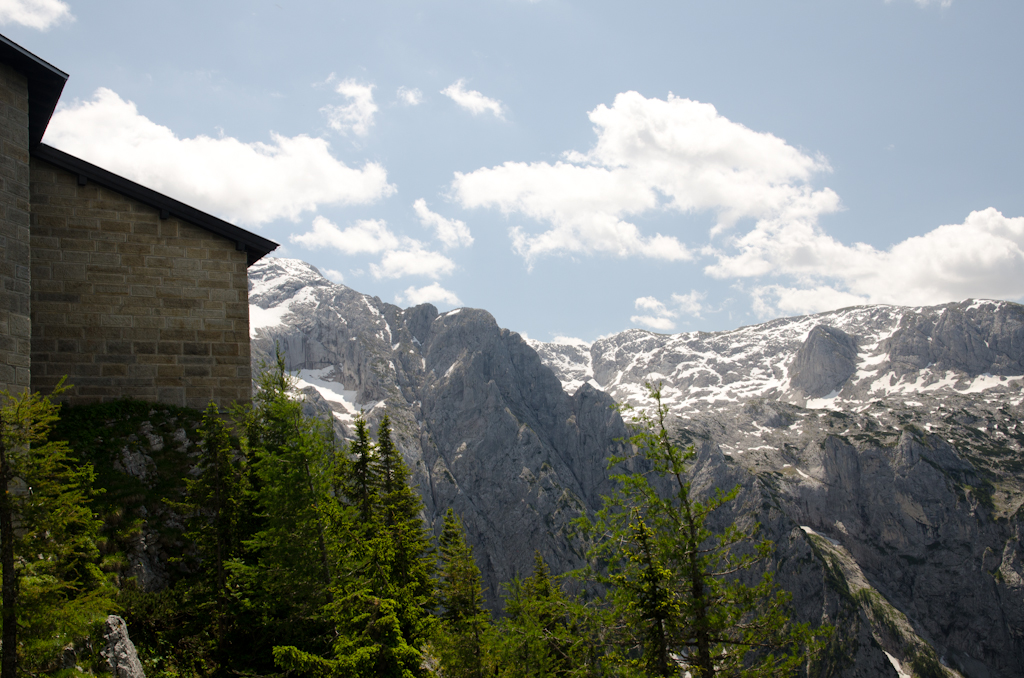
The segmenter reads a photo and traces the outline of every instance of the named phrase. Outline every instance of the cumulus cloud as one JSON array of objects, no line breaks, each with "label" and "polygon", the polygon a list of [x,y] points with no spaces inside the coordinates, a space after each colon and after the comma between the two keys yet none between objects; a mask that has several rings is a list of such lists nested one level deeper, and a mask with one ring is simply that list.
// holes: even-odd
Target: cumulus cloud
[{"label": "cumulus cloud", "polygon": [[[344,230],[320,215],[313,220],[311,229],[305,233],[290,235],[290,241],[312,249],[327,247],[335,249],[346,255],[382,254],[380,263],[370,264],[369,269],[374,278],[397,278],[414,275],[438,278],[450,274],[455,268],[454,262],[442,254],[428,250],[422,242],[405,236],[396,236],[383,220],[359,220]],[[360,275],[363,271],[352,271],[353,275]]]},{"label": "cumulus cloud", "polygon": [[703,301],[707,294],[693,290],[691,292],[685,295],[673,294],[671,298],[674,305],[680,314],[687,315],[691,315],[699,318],[701,313],[704,309]]},{"label": "cumulus cloud", "polygon": [[673,320],[667,317],[651,316],[642,316],[636,315],[631,317],[630,320],[633,323],[645,326],[655,330],[665,332],[670,331],[675,328],[675,324]]},{"label": "cumulus cloud", "polygon": [[706,295],[695,290],[691,290],[687,295],[672,294],[668,305],[652,296],[636,298],[634,306],[637,310],[646,311],[648,315],[632,315],[630,321],[660,331],[669,331],[675,328],[675,318],[687,315],[698,317],[703,309],[703,301]]},{"label": "cumulus cloud", "polygon": [[403,86],[398,88],[397,93],[399,101],[408,106],[418,106],[422,101],[422,92],[417,88],[408,88]]},{"label": "cumulus cloud", "polygon": [[735,242],[736,255],[719,254],[719,262],[707,268],[711,275],[719,277],[788,276],[788,284],[757,285],[752,291],[756,309],[763,315],[812,312],[856,304],[881,303],[912,305],[936,304],[968,297],[1015,299],[1024,297],[1024,217],[1009,218],[993,208],[972,212],[962,224],[943,225],[921,236],[911,237],[883,251],[863,243],[844,245],[822,231],[804,224],[777,225],[753,230]]},{"label": "cumulus cloud", "polygon": [[288,137],[271,133],[271,143],[243,142],[232,137],[213,138],[201,135],[193,138],[179,138],[168,128],[155,123],[139,113],[134,103],[122,100],[114,91],[100,87],[91,101],[78,101],[55,112],[44,137],[47,143],[196,207],[243,225],[257,225],[281,218],[296,220],[302,213],[329,204],[342,205],[371,203],[395,191],[381,165],[369,161],[360,169],[351,168],[331,155],[328,141],[303,135]]},{"label": "cumulus cloud", "polygon": [[[512,247],[531,265],[540,256],[551,254],[606,254],[685,261],[699,254],[706,259],[705,273],[714,278],[738,280],[761,315],[810,312],[859,303],[934,304],[967,297],[1024,298],[1024,217],[1008,218],[993,208],[971,213],[962,224],[945,225],[882,250],[865,243],[844,244],[821,229],[821,217],[841,209],[839,196],[829,188],[814,188],[812,181],[831,170],[824,157],[803,152],[771,134],[755,131],[721,116],[713,106],[669,95],[666,99],[649,99],[628,91],[589,112],[598,139],[588,152],[568,151],[558,162],[511,162],[454,176],[451,193],[464,208],[490,208],[531,219],[541,227],[519,224],[510,229]],[[665,301],[641,296],[632,321],[661,331],[670,330],[681,315],[699,316],[704,308],[704,296],[694,292]],[[678,232],[646,234],[634,223],[642,217],[667,213],[709,213],[715,218],[702,247],[689,249]]]},{"label": "cumulus cloud", "polygon": [[665,100],[648,99],[633,91],[617,95],[611,107],[600,105],[588,114],[598,136],[595,146],[588,152],[566,152],[562,161],[529,163],[513,162],[464,174],[456,173],[452,185],[454,195],[464,207],[491,207],[508,214],[519,213],[551,227],[535,234],[518,225],[511,232],[514,250],[530,262],[544,254],[574,253],[648,257],[677,261],[691,259],[694,255],[674,234],[643,235],[638,227],[626,218],[667,210],[685,213],[712,211],[717,218],[712,234],[728,231],[741,219],[814,220],[821,214],[839,209],[839,198],[830,188],[815,192],[808,182],[815,174],[830,171],[824,158],[809,156],[771,134],[753,131],[720,115],[713,106],[670,95]]},{"label": "cumulus cloud", "polygon": [[359,83],[353,79],[347,79],[337,83],[336,92],[344,96],[349,102],[344,105],[329,105],[321,109],[327,115],[329,125],[334,129],[346,134],[350,131],[358,136],[366,136],[373,123],[373,116],[379,110],[374,101],[372,92],[374,85],[367,85]]},{"label": "cumulus cloud", "polygon": [[400,240],[388,228],[383,220],[361,220],[343,230],[322,216],[318,216],[313,220],[312,229],[307,233],[290,236],[290,240],[312,249],[318,249],[322,247],[330,247],[338,250],[345,254],[375,254],[400,247]]},{"label": "cumulus cloud", "polygon": [[450,274],[455,268],[454,262],[440,253],[430,251],[424,248],[420,242],[411,239],[406,241],[405,245],[402,249],[392,250],[385,253],[382,258],[380,264],[371,264],[370,270],[375,278],[397,278],[413,275],[420,275],[435,279]]},{"label": "cumulus cloud", "polygon": [[339,284],[344,282],[344,275],[339,271],[332,269],[322,269],[323,274],[330,280],[334,282]]},{"label": "cumulus cloud", "polygon": [[500,101],[486,97],[478,91],[465,89],[465,79],[460,79],[440,92],[447,96],[460,106],[475,115],[482,113],[489,112],[500,119],[504,119],[504,108]]},{"label": "cumulus cloud", "polygon": [[435,282],[430,285],[418,288],[414,286],[407,288],[404,293],[395,296],[398,304],[405,304],[412,306],[427,303],[442,304],[452,306],[461,306],[462,303],[455,293],[444,288],[440,284]]},{"label": "cumulus cloud", "polygon": [[437,237],[444,245],[446,249],[463,246],[468,246],[473,243],[473,239],[467,226],[462,220],[448,219],[429,210],[425,201],[421,198],[415,201],[413,207],[422,225],[435,231]]},{"label": "cumulus cloud", "polygon": [[74,17],[68,5],[60,0],[0,0],[0,26],[14,23],[41,30],[46,30],[55,25],[64,21],[73,21]]},{"label": "cumulus cloud", "polygon": [[670,313],[665,305],[654,297],[642,297],[635,300],[635,307],[639,310],[647,310],[659,315],[669,315]]}]

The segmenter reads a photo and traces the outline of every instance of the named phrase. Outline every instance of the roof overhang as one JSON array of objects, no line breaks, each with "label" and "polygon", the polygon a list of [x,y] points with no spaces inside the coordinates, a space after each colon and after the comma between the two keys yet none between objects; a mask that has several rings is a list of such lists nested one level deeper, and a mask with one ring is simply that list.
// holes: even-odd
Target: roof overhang
[{"label": "roof overhang", "polygon": [[40,143],[44,133],[65,85],[68,75],[60,70],[4,37],[0,34],[0,61],[7,64],[26,76],[28,84],[29,112],[29,149],[33,149]]},{"label": "roof overhang", "polygon": [[31,152],[33,156],[77,175],[81,184],[92,182],[157,209],[162,218],[176,217],[234,242],[237,250],[246,252],[248,267],[278,247],[276,243],[188,205],[45,144],[39,143]]}]

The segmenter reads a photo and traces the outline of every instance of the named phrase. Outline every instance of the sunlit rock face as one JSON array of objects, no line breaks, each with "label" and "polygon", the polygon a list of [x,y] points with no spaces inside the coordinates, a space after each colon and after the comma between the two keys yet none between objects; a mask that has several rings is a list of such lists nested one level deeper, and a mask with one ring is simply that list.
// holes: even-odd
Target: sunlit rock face
[{"label": "sunlit rock face", "polygon": [[662,383],[674,434],[698,452],[690,477],[699,495],[740,485],[738,500],[714,521],[738,520],[776,543],[777,581],[794,593],[794,609],[800,619],[834,624],[840,631],[828,657],[829,675],[870,676],[920,673],[929,660],[950,676],[1024,676],[1024,552],[1020,545],[1024,498],[1024,307],[1007,302],[973,301],[922,308],[870,306],[773,321],[728,332],[663,335],[634,329],[588,344],[527,342],[479,309],[459,309],[441,314],[429,304],[405,310],[325,280],[312,266],[293,260],[269,259],[250,268],[253,348],[257,359],[268,359],[278,343],[312,413],[331,418],[343,438],[360,409],[375,424],[386,409],[425,503],[425,519],[436,527],[449,505],[462,515],[495,606],[500,582],[531,571],[534,548],[541,551],[556,573],[581,565],[583,546],[567,538],[569,520],[598,506],[611,487],[604,460],[622,449],[626,428],[611,404],[645,405],[645,383]]},{"label": "sunlit rock face", "polygon": [[856,372],[857,354],[857,342],[855,338],[838,329],[823,325],[817,325],[811,331],[797,352],[789,370],[791,388],[811,398],[834,397]]},{"label": "sunlit rock face", "polygon": [[582,565],[581,548],[566,537],[571,520],[600,506],[600,497],[612,489],[604,469],[607,455],[622,452],[620,441],[627,433],[609,395],[588,387],[571,396],[520,335],[498,327],[489,312],[463,308],[440,315],[430,304],[405,310],[324,280],[312,266],[292,260],[271,259],[250,270],[253,350],[258,362],[270,360],[277,345],[284,355],[287,368],[297,374],[296,386],[308,396],[307,412],[333,418],[338,435],[351,438],[353,420],[361,411],[374,428],[385,411],[390,415],[396,440],[424,500],[426,520],[437,528],[448,506],[460,514],[477,554],[491,601],[497,601],[500,582],[532,571],[535,549],[560,570]]}]

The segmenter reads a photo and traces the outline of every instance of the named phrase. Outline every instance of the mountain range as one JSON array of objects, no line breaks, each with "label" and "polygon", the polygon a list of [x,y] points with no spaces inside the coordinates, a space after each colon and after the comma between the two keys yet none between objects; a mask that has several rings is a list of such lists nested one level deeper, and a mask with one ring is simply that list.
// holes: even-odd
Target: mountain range
[{"label": "mountain range", "polygon": [[536,549],[557,573],[583,565],[585,546],[573,537],[572,519],[598,509],[614,485],[607,472],[607,457],[626,452],[628,429],[616,405],[645,407],[648,384],[661,384],[674,435],[697,450],[690,478],[698,495],[739,486],[740,494],[715,521],[737,521],[775,542],[776,581],[793,594],[794,617],[839,630],[826,656],[831,676],[959,675],[980,678],[1024,675],[1024,550],[1021,545],[1024,491],[1024,307],[1010,302],[975,300],[925,307],[863,306],[768,322],[725,332],[666,335],[633,329],[592,342],[543,343],[501,328],[485,310],[462,308],[440,313],[430,304],[404,309],[327,280],[311,265],[291,259],[263,259],[250,269],[250,321],[255,369],[280,349],[312,416],[330,417],[339,436],[347,438],[360,411],[374,427],[387,410],[399,445],[424,501],[424,519],[437,530],[448,506],[462,517],[494,609],[500,608],[501,582],[530,573]]}]

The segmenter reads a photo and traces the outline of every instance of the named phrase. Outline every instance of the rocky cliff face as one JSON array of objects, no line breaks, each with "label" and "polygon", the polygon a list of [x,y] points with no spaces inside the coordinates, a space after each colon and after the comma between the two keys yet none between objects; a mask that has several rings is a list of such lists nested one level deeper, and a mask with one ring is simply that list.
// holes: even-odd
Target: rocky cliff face
[{"label": "rocky cliff face", "polygon": [[470,308],[439,314],[430,304],[404,310],[324,280],[312,267],[297,261],[276,259],[261,263],[250,271],[254,350],[257,360],[269,358],[278,344],[313,408],[332,415],[342,436],[351,435],[351,423],[360,410],[374,426],[386,409],[392,418],[396,443],[401,450],[424,499],[427,521],[439,528],[444,512],[452,506],[460,515],[475,547],[490,598],[496,601],[500,583],[519,573],[530,574],[535,548],[560,568],[582,564],[566,535],[567,523],[585,511],[595,509],[609,488],[603,461],[626,433],[608,395],[590,387],[570,395],[518,334],[499,328],[490,314]]},{"label": "rocky cliff face", "polygon": [[835,624],[841,631],[828,656],[831,676],[913,675],[1024,676],[1024,556],[1020,544],[1024,497],[1024,307],[1011,303],[971,301],[928,308],[862,307],[766,323],[729,332],[668,335],[632,330],[590,344],[527,343],[480,310],[458,309],[442,315],[429,305],[404,310],[324,280],[311,266],[291,260],[263,260],[250,270],[254,355],[267,358],[278,341],[313,409],[332,416],[343,435],[360,408],[374,423],[386,406],[433,525],[450,505],[461,513],[493,597],[501,580],[530,570],[533,549],[540,549],[557,572],[580,563],[579,547],[564,538],[568,520],[600,505],[600,496],[610,489],[603,459],[619,450],[626,428],[610,406],[615,401],[643,406],[646,382],[661,381],[681,440],[695,444],[699,453],[692,479],[699,492],[742,486],[732,516],[760,527],[775,543],[779,582],[793,592],[798,617]]}]

